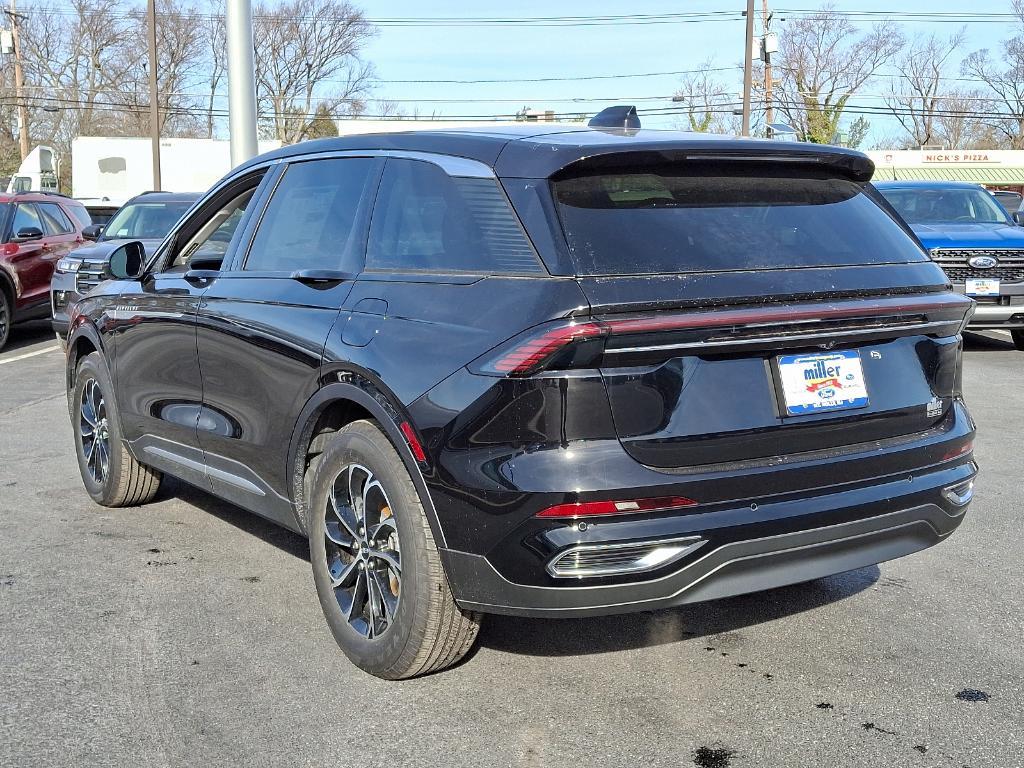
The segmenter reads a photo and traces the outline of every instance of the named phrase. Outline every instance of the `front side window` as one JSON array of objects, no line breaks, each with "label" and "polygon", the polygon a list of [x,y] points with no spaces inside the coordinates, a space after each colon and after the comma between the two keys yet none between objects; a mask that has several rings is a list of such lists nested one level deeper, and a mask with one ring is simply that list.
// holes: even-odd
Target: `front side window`
[{"label": "front side window", "polygon": [[931,189],[927,188],[883,188],[879,190],[909,224],[979,223],[1000,224],[1011,224],[1003,210],[994,200],[990,194],[982,189],[964,188]]},{"label": "front side window", "polygon": [[374,210],[367,249],[367,268],[376,270],[493,273],[540,273],[542,268],[516,217],[496,180],[485,178],[454,178],[432,162],[389,158],[382,178]]},{"label": "front side window", "polygon": [[832,266],[923,261],[926,257],[904,230],[853,181],[825,176],[767,175],[763,170],[741,167],[728,172],[721,165],[663,164],[635,170],[562,177],[551,183],[558,213],[578,275],[649,274]]},{"label": "front side window", "polygon": [[341,270],[347,265],[354,265],[361,247],[356,234],[359,230],[357,219],[359,208],[377,161],[367,158],[345,158],[307,161],[291,164],[277,186],[260,223],[244,266],[246,271],[293,271],[309,269]]},{"label": "front side window", "polygon": [[260,177],[255,177],[229,197],[212,208],[202,208],[183,225],[183,232],[179,231],[178,236],[188,239],[177,253],[169,268],[183,268],[197,261],[202,261],[204,269],[220,268],[232,240],[258,187]]},{"label": "front side window", "polygon": [[26,228],[34,228],[43,233],[43,227],[37,211],[34,204],[22,204],[16,205],[16,208],[11,230],[13,236],[17,236],[20,231]]}]

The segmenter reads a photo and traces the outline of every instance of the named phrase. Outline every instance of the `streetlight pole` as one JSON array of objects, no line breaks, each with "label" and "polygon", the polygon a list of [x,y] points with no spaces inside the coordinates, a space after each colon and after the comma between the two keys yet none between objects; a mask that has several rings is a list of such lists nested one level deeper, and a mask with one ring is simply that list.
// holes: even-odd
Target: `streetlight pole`
[{"label": "streetlight pole", "polygon": [[253,38],[251,0],[226,0],[226,21],[228,64],[230,150],[232,167],[239,165],[257,154],[256,109],[255,79],[253,53]]},{"label": "streetlight pole", "polygon": [[155,0],[148,0],[147,9],[149,60],[149,103],[150,125],[152,160],[153,190],[159,191],[162,187],[160,153],[160,131],[157,69],[158,63],[156,37],[156,17]]},{"label": "streetlight pole", "polygon": [[[768,37],[770,32],[771,16],[768,6],[768,0],[763,0],[762,13],[763,46],[765,108],[765,125],[770,126],[774,120],[772,88],[773,89],[771,54],[768,43]],[[770,139],[772,135],[771,127],[766,127],[766,134]]]},{"label": "streetlight pole", "polygon": [[751,114],[752,64],[753,55],[754,25],[754,0],[747,0],[746,17],[745,50],[743,94],[742,117],[742,126],[741,135],[750,136]]},{"label": "streetlight pole", "polygon": [[24,78],[21,59],[21,51],[19,37],[19,21],[23,16],[16,11],[16,0],[10,0],[10,8],[7,14],[11,20],[14,63],[15,93],[18,102],[20,155],[23,162],[30,152],[28,113],[24,92]]}]

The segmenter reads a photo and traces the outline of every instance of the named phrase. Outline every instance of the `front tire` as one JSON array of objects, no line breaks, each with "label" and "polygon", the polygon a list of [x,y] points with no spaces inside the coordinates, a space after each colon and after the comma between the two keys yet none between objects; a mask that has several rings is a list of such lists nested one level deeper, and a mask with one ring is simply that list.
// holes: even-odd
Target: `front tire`
[{"label": "front tire", "polygon": [[480,615],[462,611],[455,602],[442,569],[439,554],[419,498],[403,462],[384,433],[371,421],[351,422],[328,441],[313,474],[308,526],[313,577],[324,615],[338,645],[355,665],[373,675],[387,679],[403,679],[441,670],[459,661],[471,649],[479,630]]},{"label": "front tire", "polygon": [[75,433],[76,451],[80,470],[85,488],[94,501],[104,506],[113,507],[137,506],[148,502],[157,494],[161,479],[161,473],[137,462],[124,445],[111,381],[105,363],[98,353],[90,353],[79,362],[71,399],[72,421]]},{"label": "front tire", "polygon": [[1020,351],[1024,351],[1024,330],[1011,330],[1011,335],[1015,348]]}]

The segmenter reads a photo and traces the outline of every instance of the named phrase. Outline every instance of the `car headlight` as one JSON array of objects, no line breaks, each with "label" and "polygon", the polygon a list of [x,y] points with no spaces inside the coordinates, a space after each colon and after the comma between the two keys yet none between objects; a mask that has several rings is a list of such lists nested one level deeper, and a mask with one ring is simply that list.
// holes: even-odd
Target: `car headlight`
[{"label": "car headlight", "polygon": [[70,259],[65,257],[60,259],[57,263],[56,268],[57,272],[77,272],[83,263],[77,259]]}]

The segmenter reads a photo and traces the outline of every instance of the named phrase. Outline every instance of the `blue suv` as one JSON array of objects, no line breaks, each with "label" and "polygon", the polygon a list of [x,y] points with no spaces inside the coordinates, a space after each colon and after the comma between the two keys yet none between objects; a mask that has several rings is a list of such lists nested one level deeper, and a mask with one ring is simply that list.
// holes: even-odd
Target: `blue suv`
[{"label": "blue suv", "polygon": [[1000,329],[1010,331],[1016,348],[1024,351],[1024,227],[1018,226],[992,194],[976,184],[951,182],[881,182],[874,185],[906,221],[934,259],[944,270],[956,289],[977,301],[976,311],[970,323],[971,330]]}]

